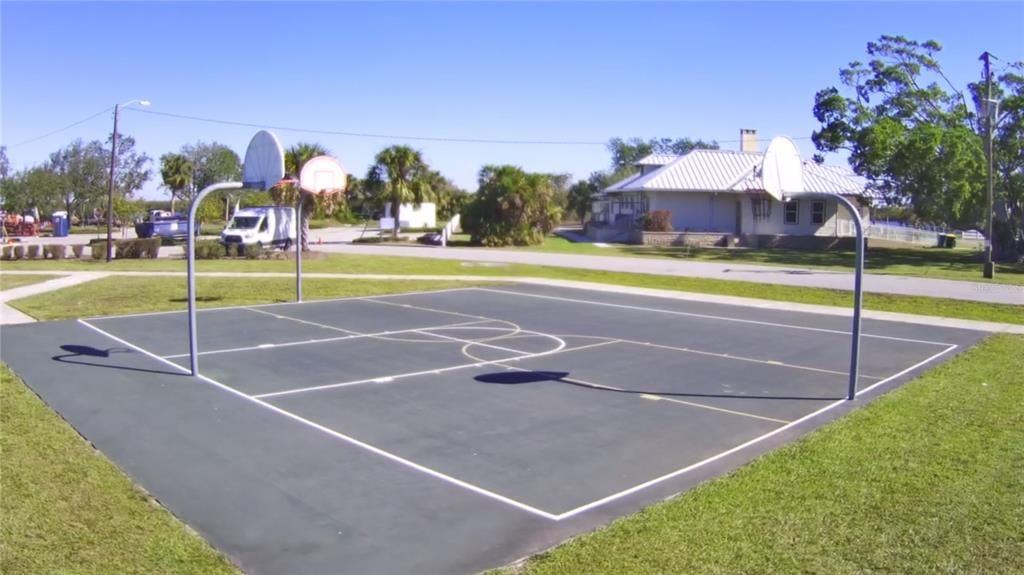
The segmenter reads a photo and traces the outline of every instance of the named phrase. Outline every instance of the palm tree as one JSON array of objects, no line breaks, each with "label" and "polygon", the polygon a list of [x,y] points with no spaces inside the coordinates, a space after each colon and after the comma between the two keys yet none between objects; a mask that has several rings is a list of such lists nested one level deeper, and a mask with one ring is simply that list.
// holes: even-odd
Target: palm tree
[{"label": "palm tree", "polygon": [[171,193],[171,211],[174,211],[175,200],[180,197],[184,198],[193,181],[193,165],[190,159],[184,154],[166,153],[161,158],[161,175],[163,184]]},{"label": "palm tree", "polygon": [[[300,243],[302,251],[308,251],[309,224],[312,217],[315,200],[314,196],[310,194],[302,194],[297,186],[288,185],[275,188],[275,200],[280,204],[293,205],[302,198],[300,229]],[[301,142],[288,148],[285,152],[285,172],[292,178],[298,178],[302,168],[310,159],[322,155],[327,155],[331,153],[323,146],[316,143]]]},{"label": "palm tree", "polygon": [[432,195],[429,179],[429,170],[419,151],[407,146],[396,145],[383,150],[376,155],[374,165],[369,169],[366,180],[367,185],[378,194],[382,201],[390,204],[392,217],[394,221],[393,237],[397,238],[400,227],[399,211],[401,204],[406,202],[421,203]]}]

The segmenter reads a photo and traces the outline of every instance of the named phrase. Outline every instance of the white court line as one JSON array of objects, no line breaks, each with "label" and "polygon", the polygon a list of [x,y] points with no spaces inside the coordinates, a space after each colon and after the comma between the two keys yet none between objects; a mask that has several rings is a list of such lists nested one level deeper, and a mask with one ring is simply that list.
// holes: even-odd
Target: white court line
[{"label": "white court line", "polygon": [[[732,354],[718,353],[653,343],[628,340],[622,340],[622,342],[637,345],[695,354],[734,360],[809,371],[839,375],[850,376],[848,371],[829,370],[829,369],[798,365],[775,360],[765,360]],[[874,379],[884,379],[881,377],[869,375],[859,374],[859,378]]]},{"label": "white court line", "polygon": [[[262,350],[270,348],[289,347],[310,344],[325,343],[367,338],[380,338],[384,336],[418,332],[419,330],[440,329],[467,326],[486,322],[486,320],[478,320],[470,322],[464,322],[439,326],[434,326],[368,333],[352,332],[351,334],[329,338],[310,339],[278,343],[266,343],[235,348],[229,348],[199,352],[200,356],[258,350]],[[187,353],[162,356],[166,359],[174,359],[191,356]]]},{"label": "white court line", "polygon": [[[481,341],[469,340],[440,334],[436,334],[421,330],[414,330],[418,333],[451,341],[483,347],[520,354],[529,353],[521,350],[485,343]],[[557,342],[557,348],[548,351],[551,353],[556,353],[564,349],[567,345],[565,341],[559,338],[537,332],[532,332],[538,337],[553,339]],[[518,333],[532,333],[528,331],[521,331]]]},{"label": "white court line", "polygon": [[[472,287],[450,288],[435,290],[425,290],[361,296],[352,296],[324,299],[308,300],[301,302],[276,302],[272,303],[228,306],[197,309],[197,313],[277,306],[283,306],[337,302],[367,300],[371,298],[384,298],[461,291],[470,291]],[[170,311],[144,312],[129,314],[105,316],[96,316],[84,318],[84,321],[93,321],[134,317],[140,317],[177,314],[185,314],[188,310],[168,310]],[[241,279],[255,279],[266,278],[266,276],[257,276],[253,278],[242,277]],[[161,276],[165,277],[185,277],[183,276]],[[218,276],[221,277],[236,277],[238,276]],[[205,277],[200,274],[197,278]]]},{"label": "white court line", "polygon": [[[563,348],[556,351],[551,350],[532,354],[523,355],[516,357],[462,364],[440,368],[436,368],[388,376],[389,381],[430,374],[438,374],[462,369],[492,365],[502,362],[518,361],[551,355],[558,353],[565,353],[607,345],[616,341],[608,341],[571,348]],[[377,377],[302,388],[292,389],[254,395],[253,398],[262,398],[275,397],[307,392],[318,391],[379,382],[382,376]]]},{"label": "white court line", "polygon": [[[772,322],[753,320],[724,316],[720,316],[664,309],[579,299],[557,296],[551,296],[521,292],[503,290],[492,288],[472,287],[467,289],[535,298],[586,304],[609,307],[642,311],[648,311],[666,314],[750,324],[810,331],[843,335],[853,335],[848,331],[838,330]],[[908,338],[861,333],[861,337],[926,344],[940,346],[948,346],[950,343]]]},{"label": "white court line", "polygon": [[[547,519],[560,521],[624,497],[706,465],[769,438],[843,404],[846,400],[838,400],[796,420],[716,455],[638,485],[559,514],[554,514],[520,502],[421,465],[321,425],[199,374],[197,377],[220,388],[288,418],[408,467],[479,494]],[[79,319],[78,322],[93,330],[188,375],[189,370]],[[857,392],[859,396],[912,371],[958,348],[957,345],[948,344],[947,348],[893,375]],[[594,347],[616,342],[600,342],[586,347]],[[500,360],[491,364],[510,360]]]},{"label": "white court line", "polygon": [[243,310],[270,316],[279,319],[291,321],[302,324],[329,330],[337,331],[353,335],[360,335],[363,333],[357,331],[335,326],[310,321],[271,312],[251,307],[242,307]]},{"label": "white court line", "polygon": [[[400,464],[478,494],[541,517],[551,520],[556,520],[556,515],[518,501],[414,462],[349,436],[249,395],[206,376],[199,374],[196,377],[221,389],[295,421]],[[173,363],[107,332],[80,319],[79,322],[95,331],[144,354],[179,371],[189,374],[189,369]]]},{"label": "white court line", "polygon": [[[769,438],[847,402],[847,400],[841,399],[827,405],[822,408],[780,427],[725,451],[681,469],[669,473],[627,489],[557,515],[554,520],[559,521],[611,502],[706,465]],[[947,348],[923,360],[862,390],[856,392],[858,396],[897,378],[934,360],[957,348],[957,345],[947,344]]]}]

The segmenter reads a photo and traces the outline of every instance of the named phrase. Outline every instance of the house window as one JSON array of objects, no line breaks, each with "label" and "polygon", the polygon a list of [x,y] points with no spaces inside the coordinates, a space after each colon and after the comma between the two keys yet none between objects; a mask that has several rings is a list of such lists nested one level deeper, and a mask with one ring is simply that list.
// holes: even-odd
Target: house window
[{"label": "house window", "polygon": [[799,224],[799,203],[796,199],[785,203],[785,214],[784,223],[788,225],[794,225]]},{"label": "house window", "polygon": [[826,203],[823,201],[814,201],[811,206],[811,220],[813,224],[824,224],[826,219],[825,213],[826,207]]},{"label": "house window", "polygon": [[755,198],[751,198],[752,213],[754,221],[762,221],[770,219],[771,209],[771,200],[766,197]]}]

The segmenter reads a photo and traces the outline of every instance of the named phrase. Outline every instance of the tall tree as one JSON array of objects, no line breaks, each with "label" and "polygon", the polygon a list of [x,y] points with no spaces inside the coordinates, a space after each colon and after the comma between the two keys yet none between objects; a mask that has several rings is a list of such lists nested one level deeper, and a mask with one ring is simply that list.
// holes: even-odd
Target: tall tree
[{"label": "tall tree", "polygon": [[4,180],[3,199],[3,208],[15,213],[28,211],[33,208],[38,208],[42,213],[47,213],[63,208],[62,193],[65,187],[64,179],[49,166],[45,164],[12,174]]},{"label": "tall tree", "polygon": [[[986,195],[985,122],[979,119],[976,109],[986,93],[984,83],[972,83],[960,90],[948,80],[937,59],[942,47],[936,41],[918,42],[898,36],[883,36],[877,41],[867,43],[868,64],[855,61],[839,72],[846,95],[833,86],[817,92],[813,112],[822,127],[811,136],[819,152],[848,151],[850,165],[880,193],[888,204],[910,206],[918,218],[929,223],[984,230],[988,208]],[[1009,258],[1024,252],[1024,158],[1021,141],[1024,128],[1024,62],[1007,63],[993,85],[993,96],[1002,100],[994,134],[996,236],[993,240],[996,257]]]},{"label": "tall tree", "polygon": [[216,183],[240,180],[242,171],[242,163],[237,153],[227,146],[216,142],[205,143],[200,141],[193,145],[184,145],[181,149],[180,154],[186,156],[192,164],[194,171],[192,193],[187,199],[191,201],[192,196],[208,186]]},{"label": "tall tree", "polygon": [[[61,178],[61,188],[59,194],[65,210],[71,215],[75,214],[84,219],[95,218],[106,211],[106,195],[108,190],[109,178],[110,152],[98,141],[84,143],[80,140],[76,140],[67,146],[51,154],[48,167]],[[121,189],[115,182],[115,190]]]},{"label": "tall tree", "polygon": [[407,146],[395,145],[383,150],[376,155],[374,164],[370,167],[366,179],[368,187],[385,202],[389,203],[391,207],[390,211],[394,221],[393,237],[397,238],[400,227],[400,204],[410,202],[418,204],[431,197],[432,193],[429,181],[429,169],[419,151]]},{"label": "tall tree", "polygon": [[9,161],[7,155],[7,149],[6,145],[0,145],[0,182],[4,181],[8,178],[10,174],[9,172],[10,168]]},{"label": "tall tree", "polygon": [[586,215],[590,213],[593,201],[593,196],[602,189],[592,178],[587,180],[581,180],[573,184],[569,189],[567,195],[567,203],[566,208],[573,213],[581,224],[585,223]]},{"label": "tall tree", "polygon": [[677,155],[683,155],[695,149],[719,149],[719,145],[715,141],[708,142],[686,138],[673,139],[669,138],[653,138],[646,141],[636,137],[625,140],[618,138],[612,138],[606,146],[612,155],[611,166],[612,171],[632,170],[635,163],[644,157],[653,153]]},{"label": "tall tree", "polygon": [[171,199],[171,210],[174,210],[175,201],[179,198],[189,200],[191,195],[194,167],[188,156],[180,153],[167,153],[160,157],[161,167],[161,176],[163,185],[169,192]]},{"label": "tall tree", "polygon": [[561,214],[555,198],[555,187],[549,174],[528,173],[518,167],[508,165],[496,166],[490,165],[482,168],[479,175],[479,187],[473,199],[467,207],[463,227],[470,235],[473,243],[491,246],[520,245],[531,245],[540,243],[559,221]]},{"label": "tall tree", "polygon": [[[118,133],[118,141],[116,178],[114,188],[116,194],[130,199],[151,177],[151,171],[149,167],[151,160],[145,153],[140,152],[135,149],[136,143],[134,137]],[[107,139],[107,164],[109,172],[109,146],[112,142],[113,136]]]},{"label": "tall tree", "polygon": [[[300,223],[301,231],[300,238],[302,251],[308,251],[309,226],[318,198],[310,194],[303,194],[297,185],[284,185],[272,190],[275,200],[282,204],[295,205],[301,198],[302,204],[302,211]],[[285,171],[292,178],[298,178],[303,166],[312,158],[331,153],[323,146],[316,143],[301,142],[285,149]]]}]

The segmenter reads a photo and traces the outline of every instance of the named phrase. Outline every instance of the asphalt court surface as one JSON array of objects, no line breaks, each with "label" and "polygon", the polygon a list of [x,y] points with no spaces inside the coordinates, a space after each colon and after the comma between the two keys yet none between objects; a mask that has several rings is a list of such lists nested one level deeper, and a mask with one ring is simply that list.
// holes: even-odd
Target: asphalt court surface
[{"label": "asphalt court surface", "polygon": [[[189,366],[186,314],[178,312],[91,319],[36,329],[45,352],[31,360],[31,346],[4,333],[5,360],[74,425],[79,417],[106,439],[96,444],[117,461],[141,448],[123,429],[145,427],[147,418],[123,413],[140,407],[170,412],[157,393],[210,406],[214,395],[220,411],[201,426],[219,435],[216,443],[258,456],[265,469],[258,478],[229,456],[211,457],[201,437],[179,447],[243,491],[247,482],[289,486],[276,517],[299,542],[269,558],[239,540],[231,516],[246,513],[224,507],[216,518],[207,517],[217,505],[169,481],[166,497],[149,486],[153,465],[139,454],[128,471],[162,501],[184,501],[173,511],[251,572],[316,572],[335,557],[356,572],[473,572],[514,560],[729,469],[848,410],[849,322],[846,318],[551,287],[512,286],[199,311],[198,323],[201,385],[180,373]],[[945,360],[982,338],[978,332],[865,320],[858,388],[865,391],[856,405]],[[125,406],[105,406],[115,423],[97,417],[99,394],[88,381],[114,373],[126,383],[111,390]],[[41,379],[49,360],[76,367],[75,385]],[[345,544],[322,538],[337,524],[362,526]],[[210,416],[181,407],[179,426]],[[423,549],[395,554],[412,535],[423,540]],[[318,449],[281,445],[294,434],[296,442],[316,442]],[[359,505],[340,495],[341,487],[359,491]],[[438,492],[428,504],[419,501],[427,486]],[[323,506],[328,509],[310,523],[304,514]],[[235,414],[249,423],[224,424]],[[408,532],[383,525],[405,523]],[[283,430],[266,440],[270,428]]]}]

